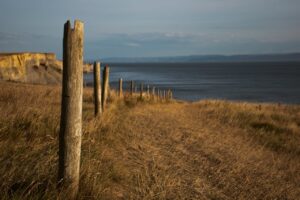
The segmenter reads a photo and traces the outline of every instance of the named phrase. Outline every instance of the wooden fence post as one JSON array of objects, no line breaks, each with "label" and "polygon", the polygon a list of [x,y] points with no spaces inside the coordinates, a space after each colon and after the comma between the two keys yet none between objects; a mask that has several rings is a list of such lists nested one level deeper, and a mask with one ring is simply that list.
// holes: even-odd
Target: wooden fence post
[{"label": "wooden fence post", "polygon": [[102,101],[101,99],[102,105],[102,112],[104,112],[106,107],[109,90],[109,66],[106,65],[103,72],[103,76],[102,93]]},{"label": "wooden fence post", "polygon": [[150,87],[151,86],[147,85],[147,98],[151,97],[150,96]]},{"label": "wooden fence post", "polygon": [[161,92],[159,88],[157,92],[158,92],[158,99],[160,102],[161,98]]},{"label": "wooden fence post", "polygon": [[169,90],[168,88],[167,95],[167,100],[170,100],[171,92],[170,88]]},{"label": "wooden fence post", "polygon": [[140,97],[142,100],[143,96],[143,83],[141,83],[140,88]]},{"label": "wooden fence post", "polygon": [[153,97],[151,97],[154,101],[155,99],[155,87],[153,85],[152,90],[152,95],[151,96]]},{"label": "wooden fence post", "polygon": [[162,102],[163,98],[163,92],[164,91],[160,90],[160,99]]},{"label": "wooden fence post", "polygon": [[131,96],[133,96],[134,86],[134,81],[131,81],[130,88],[130,92]]},{"label": "wooden fence post", "polygon": [[76,19],[72,30],[70,21],[67,21],[64,25],[63,50],[63,69],[62,92],[61,114],[59,138],[59,158],[58,181],[60,187],[70,199],[75,199],[78,193],[79,181],[81,147],[82,125],[82,110],[83,76],[83,50],[84,28],[84,24]]},{"label": "wooden fence post", "polygon": [[119,97],[121,98],[123,95],[123,82],[121,77],[119,80]]},{"label": "wooden fence post", "polygon": [[95,112],[95,116],[96,116],[102,112],[101,97],[101,91],[100,68],[100,64],[99,62],[95,62],[94,65],[94,96]]}]

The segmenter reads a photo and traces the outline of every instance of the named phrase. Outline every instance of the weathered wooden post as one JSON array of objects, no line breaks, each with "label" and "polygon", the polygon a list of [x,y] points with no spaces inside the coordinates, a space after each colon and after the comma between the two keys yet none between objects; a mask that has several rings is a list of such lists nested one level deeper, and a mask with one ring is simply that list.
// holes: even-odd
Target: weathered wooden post
[{"label": "weathered wooden post", "polygon": [[163,99],[166,100],[166,90],[164,90],[163,93]]},{"label": "weathered wooden post", "polygon": [[81,146],[82,124],[82,110],[83,76],[83,50],[84,28],[84,24],[76,19],[72,30],[70,21],[67,21],[64,25],[63,50],[63,69],[62,92],[61,114],[59,138],[59,158],[58,181],[60,188],[64,190],[69,199],[75,199],[78,193],[79,181]]},{"label": "weathered wooden post", "polygon": [[159,88],[158,90],[158,99],[160,102],[161,98],[161,92]]},{"label": "weathered wooden post", "polygon": [[137,85],[135,85],[134,88],[135,93],[137,93]]},{"label": "weathered wooden post", "polygon": [[102,105],[102,112],[104,112],[106,107],[107,100],[109,91],[108,92],[109,88],[109,67],[110,66],[106,65],[103,72],[103,76],[102,93],[102,101],[101,99]]},{"label": "weathered wooden post", "polygon": [[171,91],[172,90],[168,89],[167,94],[167,100],[170,100]]},{"label": "weathered wooden post", "polygon": [[151,97],[150,96],[150,87],[151,86],[147,85],[147,98]]},{"label": "weathered wooden post", "polygon": [[164,91],[160,90],[160,99],[162,102],[163,98],[163,92]]},{"label": "weathered wooden post", "polygon": [[119,97],[121,98],[123,95],[123,82],[121,77],[119,80]]},{"label": "weathered wooden post", "polygon": [[95,112],[95,116],[97,116],[102,113],[101,96],[101,89],[100,72],[100,64],[99,62],[95,62],[94,65],[94,96]]},{"label": "weathered wooden post", "polygon": [[151,99],[155,100],[155,87],[153,85],[152,90]]},{"label": "weathered wooden post", "polygon": [[140,97],[142,100],[143,96],[143,83],[141,83],[140,88]]},{"label": "weathered wooden post", "polygon": [[134,81],[131,81],[130,86],[130,93],[132,97],[133,95],[134,85]]}]

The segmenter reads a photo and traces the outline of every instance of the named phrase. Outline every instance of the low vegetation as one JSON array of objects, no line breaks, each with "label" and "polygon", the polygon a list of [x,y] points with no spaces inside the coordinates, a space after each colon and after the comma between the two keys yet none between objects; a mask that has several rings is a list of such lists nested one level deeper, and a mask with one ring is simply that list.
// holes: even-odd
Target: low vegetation
[{"label": "low vegetation", "polygon": [[[112,92],[108,110],[99,118],[94,118],[92,89],[85,87],[83,110],[83,135],[81,173],[79,199],[297,199],[300,195],[300,105],[262,104],[209,100],[192,103],[174,101],[170,102],[158,102],[126,97],[124,101]],[[56,190],[58,154],[58,134],[59,130],[61,90],[56,86],[45,86],[10,83],[0,83],[0,193],[2,199],[64,199],[64,195]]]}]

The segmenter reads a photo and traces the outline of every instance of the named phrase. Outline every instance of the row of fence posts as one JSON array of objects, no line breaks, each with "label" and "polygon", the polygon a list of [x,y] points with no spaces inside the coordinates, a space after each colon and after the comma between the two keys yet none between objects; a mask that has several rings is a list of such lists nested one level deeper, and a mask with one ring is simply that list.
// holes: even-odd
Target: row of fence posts
[{"label": "row of fence posts", "polygon": [[[101,82],[101,69],[100,62],[94,62],[93,66],[94,88],[94,98],[95,116],[101,115],[102,112],[104,112],[107,102],[110,87],[109,84],[109,66],[106,65],[103,71],[103,77],[102,75],[103,83],[102,85]],[[150,92],[150,85],[147,85],[147,89],[146,96],[144,95],[145,93],[143,87],[144,89],[144,84],[142,83],[141,82],[140,87],[139,99],[149,99],[155,101],[155,100],[160,101],[168,101],[172,100],[172,92],[170,89],[166,91],[166,90],[160,91],[162,90],[156,89],[153,85],[152,89],[152,92]],[[134,85],[134,81],[130,81],[130,87],[128,92],[127,93],[131,97],[136,96],[137,90],[137,86]],[[123,90],[123,79],[121,78],[119,79],[118,90],[118,95],[119,99],[124,97]],[[128,97],[128,95],[125,96]]]},{"label": "row of fence posts", "polygon": [[[82,112],[83,90],[83,61],[84,25],[81,21],[75,20],[73,29],[69,20],[64,24],[63,49],[63,71],[62,90],[61,113],[59,140],[59,153],[58,186],[61,191],[66,194],[68,199],[76,199],[79,187],[81,146],[82,128]],[[109,92],[109,67],[105,65],[101,82],[101,68],[99,62],[95,62],[93,71],[94,75],[94,94],[95,116],[99,116],[105,111]],[[150,91],[150,86],[147,85],[146,97],[155,100],[172,100],[172,94],[171,90],[166,91],[157,89],[152,86],[152,94]],[[131,97],[136,97],[144,100],[144,86],[142,82],[140,85],[140,93],[138,97],[137,90],[137,86],[134,81],[130,81],[130,90],[127,94]],[[119,78],[119,97],[123,98],[123,79]]]},{"label": "row of fence posts", "polygon": [[[150,87],[150,85],[147,85],[147,89],[145,93],[144,88],[144,84],[142,83],[140,83],[139,99],[147,99],[161,101],[169,101],[173,99],[173,94],[171,90],[161,90],[157,88],[154,86]],[[128,95],[129,93],[131,97],[136,96],[138,93],[138,87],[139,86],[135,85],[134,81],[130,81],[130,83]],[[119,93],[119,97],[124,97],[123,92],[123,80],[121,77],[119,80],[119,87],[118,89]]]},{"label": "row of fence posts", "polygon": [[103,83],[102,85],[101,82],[100,70],[101,72],[100,62],[95,62],[93,67],[94,83],[94,100],[95,112],[95,116],[97,116],[104,112],[106,107],[107,99],[109,91],[109,67],[107,66],[106,65],[103,71]]}]

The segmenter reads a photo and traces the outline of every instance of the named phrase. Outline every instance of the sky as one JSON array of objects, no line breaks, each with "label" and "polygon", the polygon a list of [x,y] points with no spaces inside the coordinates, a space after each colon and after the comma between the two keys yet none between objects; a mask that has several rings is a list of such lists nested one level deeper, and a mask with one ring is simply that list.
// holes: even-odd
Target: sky
[{"label": "sky", "polygon": [[0,0],[0,50],[5,52],[22,51],[55,52],[60,59],[62,52],[63,25],[66,21],[78,19],[84,22],[85,42],[84,52],[85,59],[96,59],[114,57],[152,57],[221,54],[227,55],[238,54],[256,54],[300,52],[300,0],[49,0]]}]

